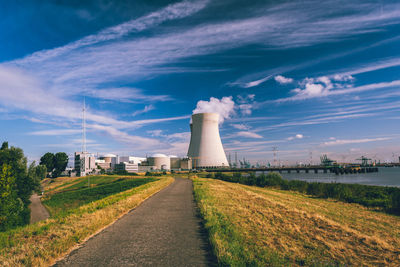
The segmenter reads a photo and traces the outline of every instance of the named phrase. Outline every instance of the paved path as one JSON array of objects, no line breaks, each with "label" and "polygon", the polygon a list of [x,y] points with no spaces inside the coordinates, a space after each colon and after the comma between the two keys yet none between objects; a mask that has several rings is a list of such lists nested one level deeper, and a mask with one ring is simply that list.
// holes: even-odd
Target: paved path
[{"label": "paved path", "polygon": [[89,240],[80,248],[74,251],[64,259],[56,264],[56,266],[206,266],[215,265],[206,241],[206,236],[201,227],[201,220],[197,217],[192,191],[192,180],[176,178],[176,181],[166,188],[153,196],[109,227]]},{"label": "paved path", "polygon": [[41,200],[39,196],[35,193],[30,197],[31,205],[30,203],[31,215],[30,222],[31,224],[39,221],[47,219],[50,216],[48,212],[41,202]]}]

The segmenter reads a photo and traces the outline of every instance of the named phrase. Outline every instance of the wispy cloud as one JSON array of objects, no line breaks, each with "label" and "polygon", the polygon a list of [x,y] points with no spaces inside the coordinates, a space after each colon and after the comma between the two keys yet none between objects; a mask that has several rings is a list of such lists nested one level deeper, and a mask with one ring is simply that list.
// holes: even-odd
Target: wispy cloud
[{"label": "wispy cloud", "polygon": [[309,99],[336,95],[340,95],[357,93],[387,88],[392,88],[400,85],[400,80],[393,80],[395,81],[387,82],[375,83],[354,87],[343,88],[342,86],[338,87],[335,87],[331,84],[325,84],[320,83],[306,82],[304,89],[297,88],[293,90],[294,96],[275,100],[274,102],[283,102]]},{"label": "wispy cloud", "polygon": [[258,139],[263,138],[262,136],[256,133],[248,131],[241,131],[237,133],[237,136],[245,137],[250,138],[254,138]]},{"label": "wispy cloud", "polygon": [[261,79],[253,81],[243,84],[243,86],[241,87],[248,88],[249,88],[257,86],[272,78],[272,75],[265,77]]},{"label": "wispy cloud", "polygon": [[35,131],[28,134],[33,135],[37,135],[50,136],[69,135],[75,135],[80,133],[83,131],[80,129],[52,129],[54,130],[49,130]]},{"label": "wispy cloud", "polygon": [[248,130],[249,128],[249,127],[243,124],[232,124],[230,125],[236,129],[241,130]]},{"label": "wispy cloud", "polygon": [[288,84],[293,82],[293,79],[292,78],[288,78],[281,75],[278,75],[274,77],[275,81],[279,83],[280,84]]},{"label": "wispy cloud", "polygon": [[167,95],[148,95],[144,94],[142,90],[135,88],[120,87],[122,88],[117,88],[95,89],[89,89],[84,91],[83,94],[90,97],[121,102],[132,103],[154,102],[165,101],[169,101],[173,99]]},{"label": "wispy cloud", "polygon": [[151,105],[147,105],[141,110],[137,110],[131,114],[133,115],[131,116],[135,116],[146,113],[150,111],[155,109],[154,105],[150,104]]},{"label": "wispy cloud", "polygon": [[386,141],[392,139],[387,137],[385,138],[371,138],[359,139],[355,139],[339,140],[339,139],[332,141],[328,141],[321,144],[321,146],[334,146],[338,145],[355,144],[364,143],[382,141]]},{"label": "wispy cloud", "polygon": [[67,53],[73,50],[92,45],[121,38],[133,32],[139,32],[158,25],[166,21],[183,18],[191,15],[201,10],[207,5],[208,1],[206,0],[200,1],[184,1],[169,5],[166,7],[139,18],[131,20],[121,24],[104,29],[97,33],[88,36],[63,46],[53,49],[36,52],[22,59],[15,61],[17,65],[23,65],[27,63],[31,64],[33,62],[39,62],[53,58]]}]

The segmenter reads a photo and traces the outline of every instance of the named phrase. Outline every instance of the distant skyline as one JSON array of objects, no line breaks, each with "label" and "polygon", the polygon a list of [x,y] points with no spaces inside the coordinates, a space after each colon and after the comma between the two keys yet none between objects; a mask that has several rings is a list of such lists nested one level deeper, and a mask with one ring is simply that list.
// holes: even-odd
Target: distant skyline
[{"label": "distant skyline", "polygon": [[87,150],[93,153],[143,156],[158,153],[186,156],[190,135],[189,123],[192,112],[214,111],[221,114],[220,132],[226,153],[260,163],[273,162],[273,147],[278,147],[278,157],[282,163],[309,163],[311,154],[314,163],[318,163],[320,155],[325,154],[338,161],[353,161],[362,155],[382,161],[399,160],[400,147],[400,3],[395,1],[252,1],[138,1],[27,1],[4,1],[0,3],[0,140],[22,148],[30,160],[38,160],[44,153],[62,151],[71,154],[82,149],[82,100],[86,99]]}]

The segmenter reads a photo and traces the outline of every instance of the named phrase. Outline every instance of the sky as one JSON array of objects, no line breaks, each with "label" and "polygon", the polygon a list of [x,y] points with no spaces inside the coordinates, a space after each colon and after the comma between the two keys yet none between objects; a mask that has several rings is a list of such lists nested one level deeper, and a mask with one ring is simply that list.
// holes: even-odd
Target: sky
[{"label": "sky", "polygon": [[277,149],[277,159],[283,164],[318,163],[322,153],[340,162],[354,162],[363,155],[378,161],[398,161],[400,153],[400,3],[396,1],[256,1],[233,0],[152,1],[71,0],[41,1],[0,1],[0,140],[22,148],[30,161],[39,159],[46,152],[67,152],[72,159],[73,152],[82,150],[82,110],[84,100],[86,104],[87,150],[93,153],[143,156],[159,153],[186,156],[190,135],[190,116],[195,112],[218,112],[220,116],[220,132],[224,148],[228,156],[248,159],[253,163],[265,164],[273,161],[273,147]]}]

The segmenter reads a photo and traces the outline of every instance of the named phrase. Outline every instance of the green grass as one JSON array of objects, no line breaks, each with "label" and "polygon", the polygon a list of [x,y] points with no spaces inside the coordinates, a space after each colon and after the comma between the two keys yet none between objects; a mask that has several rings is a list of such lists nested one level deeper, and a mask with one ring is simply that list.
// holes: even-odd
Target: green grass
[{"label": "green grass", "polygon": [[[66,255],[72,248],[100,230],[113,222],[137,206],[150,196],[168,186],[174,179],[170,177],[160,178],[162,179],[146,178],[146,183],[121,192],[112,194],[70,210],[68,216],[57,216],[29,225],[0,233],[0,266],[52,266],[58,258]],[[96,189],[110,190],[100,186]],[[126,181],[133,181],[141,179],[126,179]],[[69,194],[74,191],[68,191],[63,194]],[[74,182],[81,178],[75,178]],[[110,186],[118,183],[111,183]]]},{"label": "green grass", "polygon": [[73,184],[67,187],[64,187],[62,191],[77,190],[77,189],[86,188],[88,187],[88,178],[90,183],[89,183],[91,187],[96,186],[107,184],[117,181],[125,180],[126,179],[119,177],[121,176],[89,176],[81,178],[80,179],[81,181],[77,183],[73,183]]},{"label": "green grass", "polygon": [[195,198],[209,235],[209,239],[220,266],[387,266],[399,266],[400,262],[399,254],[400,240],[400,220],[398,216],[390,215],[370,210],[360,205],[341,202],[335,200],[315,198],[296,192],[250,186],[213,179],[195,178],[193,182]]},{"label": "green grass", "polygon": [[64,191],[51,195],[49,199],[44,200],[43,203],[48,209],[52,216],[65,216],[75,209],[83,205],[106,197],[110,195],[118,193],[156,180],[155,178],[129,179],[118,178],[112,179],[108,177],[91,177],[94,187],[87,188],[87,179],[64,189]]}]

